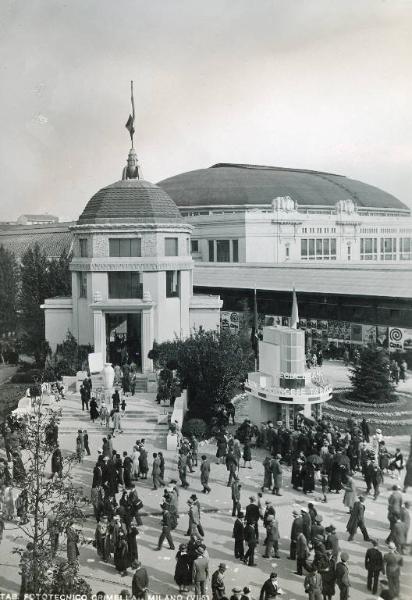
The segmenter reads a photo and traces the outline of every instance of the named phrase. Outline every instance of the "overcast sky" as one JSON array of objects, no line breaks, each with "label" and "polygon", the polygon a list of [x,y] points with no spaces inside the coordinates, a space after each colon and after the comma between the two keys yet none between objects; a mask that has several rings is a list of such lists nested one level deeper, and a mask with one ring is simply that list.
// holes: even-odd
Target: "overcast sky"
[{"label": "overcast sky", "polygon": [[14,219],[22,213],[47,211],[65,219],[77,218],[93,192],[120,178],[130,144],[125,124],[130,110],[129,80],[135,81],[136,144],[145,179],[156,182],[168,176],[220,162],[238,162],[324,170],[339,173],[376,185],[412,206],[411,160],[412,156],[412,1],[390,0],[154,0],[1,0],[0,7],[0,152],[2,199],[0,220]]}]

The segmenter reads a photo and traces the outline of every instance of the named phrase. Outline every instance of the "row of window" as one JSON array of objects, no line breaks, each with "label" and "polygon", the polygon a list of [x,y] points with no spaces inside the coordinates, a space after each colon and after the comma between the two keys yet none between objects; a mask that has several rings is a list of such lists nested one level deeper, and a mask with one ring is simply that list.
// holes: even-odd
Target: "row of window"
[{"label": "row of window", "polygon": [[[380,260],[397,260],[397,254],[398,242],[397,238],[375,238],[361,238],[360,255],[361,260],[378,260],[378,247],[379,251]],[[399,238],[399,260],[412,260],[412,238]]]},{"label": "row of window", "polygon": [[329,238],[309,239],[303,238],[301,241],[301,258],[305,260],[336,260],[336,238]]},{"label": "row of window", "polygon": [[318,228],[313,227],[307,228],[309,227],[303,227],[302,229],[302,233],[316,233],[320,234],[324,233],[328,234],[329,233],[336,233],[336,228],[334,227],[327,227],[321,228],[323,227],[316,227]]},{"label": "row of window", "polygon": [[208,240],[208,258],[209,262],[239,262],[239,246],[237,238],[232,240]]},{"label": "row of window", "polygon": [[[141,238],[109,238],[109,257],[141,257]],[[164,256],[178,256],[178,238],[171,237],[169,238],[165,238],[164,243]],[[89,257],[88,243],[88,239],[86,238],[79,239],[80,257]]]},{"label": "row of window", "polygon": [[[120,272],[108,273],[108,291],[110,299],[143,299],[143,286],[141,282],[141,275],[139,272],[124,271]],[[171,270],[166,272],[166,298],[180,297],[180,271]],[[79,298],[87,298],[87,272],[78,272]]]}]

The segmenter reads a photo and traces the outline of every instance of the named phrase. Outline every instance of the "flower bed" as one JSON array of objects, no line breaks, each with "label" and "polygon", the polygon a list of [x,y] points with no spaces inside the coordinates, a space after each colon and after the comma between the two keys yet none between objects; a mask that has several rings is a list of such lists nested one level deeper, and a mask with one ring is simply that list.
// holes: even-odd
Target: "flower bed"
[{"label": "flower bed", "polygon": [[335,403],[345,405],[349,407],[382,408],[400,407],[406,405],[412,404],[411,400],[408,396],[402,395],[398,396],[398,398],[395,402],[381,403],[367,403],[358,401],[354,401],[346,398],[343,394],[334,394],[332,402]]}]

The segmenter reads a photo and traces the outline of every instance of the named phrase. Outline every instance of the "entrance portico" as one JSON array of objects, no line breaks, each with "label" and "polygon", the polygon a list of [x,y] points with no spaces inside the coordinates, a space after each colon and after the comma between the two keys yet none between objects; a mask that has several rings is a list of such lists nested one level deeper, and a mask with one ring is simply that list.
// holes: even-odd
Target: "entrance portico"
[{"label": "entrance portico", "polygon": [[94,351],[100,353],[110,362],[111,357],[109,352],[108,343],[110,342],[107,329],[107,318],[111,315],[137,315],[141,317],[140,340],[140,348],[137,349],[141,358],[141,368],[143,373],[151,372],[153,369],[152,361],[148,358],[148,354],[153,346],[154,339],[153,316],[153,311],[154,305],[151,300],[147,299],[142,301],[124,302],[117,301],[115,302],[94,302],[90,307],[93,312],[94,334]]}]

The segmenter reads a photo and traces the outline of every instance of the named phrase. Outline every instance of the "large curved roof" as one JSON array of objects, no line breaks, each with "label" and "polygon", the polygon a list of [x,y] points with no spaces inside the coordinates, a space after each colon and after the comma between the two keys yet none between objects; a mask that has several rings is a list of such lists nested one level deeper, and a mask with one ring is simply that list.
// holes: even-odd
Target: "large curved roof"
[{"label": "large curved roof", "polygon": [[366,207],[409,210],[407,206],[390,194],[376,187],[339,175],[319,171],[223,163],[219,163],[209,168],[196,170],[184,173],[165,179],[158,184],[169,194],[180,208],[196,206],[214,206],[259,205],[270,204],[274,198],[289,196],[301,206],[333,206],[340,200],[352,199],[357,206]]},{"label": "large curved roof", "polygon": [[181,222],[182,218],[176,204],[162,188],[147,181],[134,179],[118,181],[101,189],[90,199],[79,218],[78,224],[109,223],[168,223]]}]

